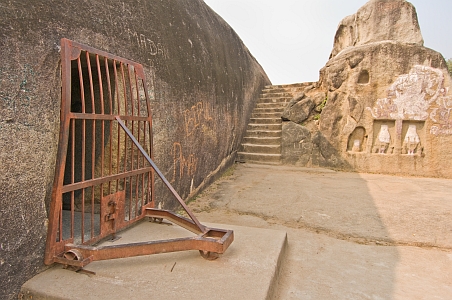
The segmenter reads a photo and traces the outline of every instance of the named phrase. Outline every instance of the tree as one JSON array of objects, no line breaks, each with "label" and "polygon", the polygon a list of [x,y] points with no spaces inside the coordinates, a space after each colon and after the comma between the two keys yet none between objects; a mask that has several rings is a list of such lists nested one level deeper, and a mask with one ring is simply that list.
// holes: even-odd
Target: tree
[{"label": "tree", "polygon": [[452,59],[450,58],[446,61],[448,69],[451,76],[452,76]]}]

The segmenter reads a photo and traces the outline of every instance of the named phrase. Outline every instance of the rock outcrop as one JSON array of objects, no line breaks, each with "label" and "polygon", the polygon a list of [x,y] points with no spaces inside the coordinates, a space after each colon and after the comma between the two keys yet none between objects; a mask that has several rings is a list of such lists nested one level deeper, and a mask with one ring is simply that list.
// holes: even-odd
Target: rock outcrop
[{"label": "rock outcrop", "polygon": [[[297,101],[284,113],[283,118],[291,121],[283,123],[283,134],[282,161],[287,163],[305,166],[317,166],[356,171],[452,178],[452,170],[444,165],[452,156],[452,152],[448,146],[452,141],[452,117],[449,112],[452,107],[452,97],[449,90],[451,82],[444,59],[440,53],[424,47],[414,7],[404,0],[382,1],[371,0],[354,15],[346,18],[339,25],[331,58],[320,72],[320,79],[316,84],[306,90],[302,98]],[[310,108],[310,113],[296,111],[301,107],[306,108],[307,99],[318,97],[323,94],[326,100],[323,107]]]},{"label": "rock outcrop", "polygon": [[[93,1],[69,1],[40,0],[36,1],[7,1],[0,6],[0,136],[0,203],[0,299],[15,298],[22,282],[43,268],[43,256],[47,227],[47,216],[55,168],[59,131],[61,92],[60,39],[65,38],[141,63],[145,70],[153,110],[154,156],[156,163],[181,196],[185,198],[208,184],[233,162],[251,112],[262,88],[270,83],[265,73],[229,25],[201,0]],[[174,203],[157,181],[156,201],[170,209]]]},{"label": "rock outcrop", "polygon": [[413,5],[407,1],[377,0],[370,0],[367,4],[360,8],[356,14],[347,17],[342,20],[339,25],[334,40],[334,46],[330,58],[334,57],[343,50],[350,47],[363,45],[381,41],[397,41],[403,43],[423,46],[423,41],[415,9]]}]

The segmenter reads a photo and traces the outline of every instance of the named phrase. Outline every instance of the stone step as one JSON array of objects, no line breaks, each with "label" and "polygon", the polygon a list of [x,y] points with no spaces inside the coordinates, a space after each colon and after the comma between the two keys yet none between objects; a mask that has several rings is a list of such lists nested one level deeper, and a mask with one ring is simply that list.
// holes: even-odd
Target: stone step
[{"label": "stone step", "polygon": [[261,94],[260,99],[269,98],[292,98],[293,96],[294,95],[290,92],[283,92],[281,93],[269,93]]},{"label": "stone step", "polygon": [[282,124],[282,120],[279,116],[279,118],[251,118],[249,124]]},{"label": "stone step", "polygon": [[281,162],[281,155],[279,154],[266,154],[256,153],[238,152],[238,154],[237,161],[242,162],[256,163],[275,164],[280,164]]},{"label": "stone step", "polygon": [[276,131],[277,130],[282,130],[282,124],[248,124],[247,130],[258,130],[263,131],[272,130]]},{"label": "stone step", "polygon": [[255,109],[258,108],[285,108],[286,104],[287,103],[257,103]]},{"label": "stone step", "polygon": [[243,139],[243,143],[246,144],[251,144],[270,145],[280,145],[281,143],[281,138],[280,136],[276,137],[272,137],[258,136],[257,137],[253,136],[245,136]]},{"label": "stone step", "polygon": [[249,153],[268,154],[281,154],[281,145],[269,145],[249,144],[242,144],[241,147],[242,147],[242,151],[240,152]]},{"label": "stone step", "polygon": [[282,110],[275,112],[253,112],[251,117],[254,118],[281,118],[282,112]]},{"label": "stone step", "polygon": [[257,103],[279,103],[284,104],[288,102],[294,98],[292,97],[280,97],[276,98],[260,98]]},{"label": "stone step", "polygon": [[273,107],[275,108],[269,107],[270,108],[265,107],[261,108],[262,107],[256,107],[253,111],[253,113],[259,114],[262,113],[278,113],[282,114],[282,111],[283,113],[285,107]]},{"label": "stone step", "polygon": [[315,83],[316,82],[306,82],[302,83],[287,84],[277,85],[273,85],[265,86],[265,89],[276,88],[278,89],[283,88],[293,88],[302,87],[306,87]]},{"label": "stone step", "polygon": [[267,88],[269,89],[265,88],[267,89],[262,90],[262,94],[271,93],[282,93],[286,92],[286,89],[284,88]]},{"label": "stone step", "polygon": [[276,138],[276,137],[280,138],[282,133],[282,130],[280,129],[278,130],[247,130],[246,133],[245,137],[248,138]]}]

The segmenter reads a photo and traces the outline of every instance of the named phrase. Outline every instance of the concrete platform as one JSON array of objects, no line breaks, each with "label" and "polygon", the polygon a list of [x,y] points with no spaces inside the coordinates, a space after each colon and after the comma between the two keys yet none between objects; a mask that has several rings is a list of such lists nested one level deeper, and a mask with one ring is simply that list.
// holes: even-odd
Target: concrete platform
[{"label": "concrete platform", "polygon": [[[202,258],[198,251],[188,251],[102,261],[93,262],[84,268],[97,274],[89,275],[64,269],[60,266],[56,266],[34,277],[22,286],[21,293],[25,299],[96,299],[235,299],[242,299],[246,294],[246,299],[271,299],[275,293],[274,287],[280,272],[281,263],[287,246],[287,236],[285,231],[216,224],[204,224],[210,227],[234,230],[235,240],[225,253],[215,261],[209,261]],[[114,243],[119,244],[123,243],[191,236],[193,234],[175,225],[144,222],[120,234],[122,238]]]}]

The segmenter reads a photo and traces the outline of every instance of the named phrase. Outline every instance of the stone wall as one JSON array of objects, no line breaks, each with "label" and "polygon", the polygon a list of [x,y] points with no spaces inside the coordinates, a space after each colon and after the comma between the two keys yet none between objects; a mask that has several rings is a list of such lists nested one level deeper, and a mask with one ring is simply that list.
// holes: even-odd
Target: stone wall
[{"label": "stone wall", "polygon": [[[27,2],[11,0],[1,6],[0,11],[0,140],[0,195],[1,199],[0,218],[0,299],[14,298],[22,283],[43,268],[43,253],[47,227],[47,216],[58,145],[59,117],[61,96],[60,39],[66,38],[144,64],[153,109],[154,153],[156,163],[183,198],[195,193],[207,185],[225,168],[232,163],[254,104],[262,88],[270,83],[265,73],[231,28],[201,0],[122,0],[77,0],[71,1],[39,0]],[[174,203],[157,183],[156,201],[171,209]]]}]

